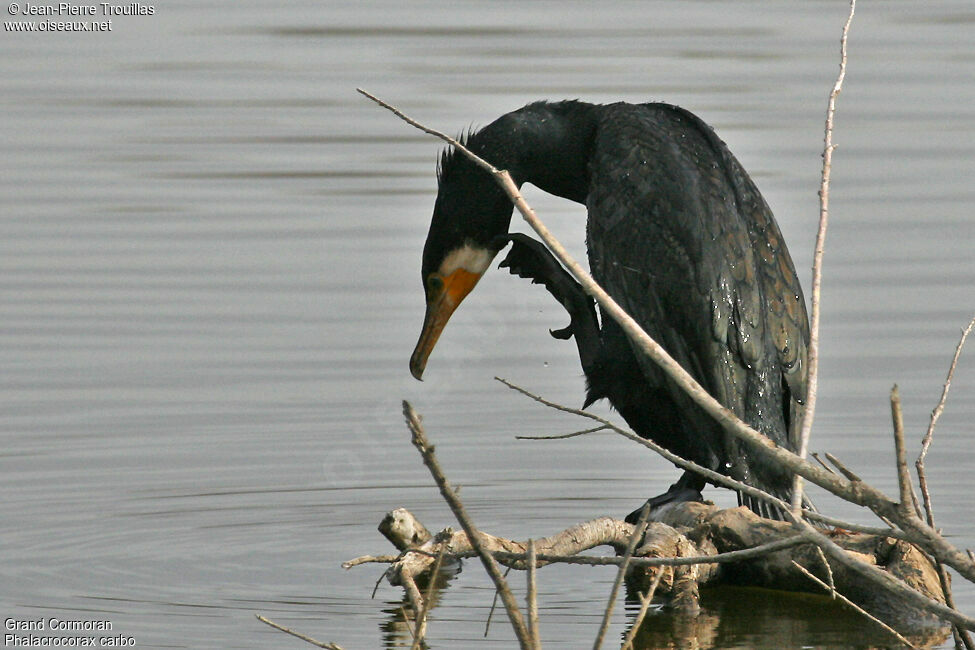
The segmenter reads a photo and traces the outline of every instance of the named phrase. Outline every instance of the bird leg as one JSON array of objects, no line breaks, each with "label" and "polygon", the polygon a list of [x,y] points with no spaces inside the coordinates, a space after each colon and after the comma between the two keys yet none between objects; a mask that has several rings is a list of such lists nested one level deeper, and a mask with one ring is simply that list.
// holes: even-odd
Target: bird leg
[{"label": "bird leg", "polygon": [[601,346],[599,324],[593,300],[541,242],[521,233],[509,233],[503,237],[511,242],[512,246],[504,260],[499,264],[499,268],[508,268],[511,274],[531,279],[533,284],[542,284],[566,310],[570,317],[570,324],[564,328],[549,331],[554,338],[565,340],[575,337],[583,369],[588,370],[595,362]]},{"label": "bird leg", "polygon": [[[706,481],[698,475],[690,471],[686,471],[665,493],[651,498],[646,502],[650,507],[650,520],[658,520],[663,515],[664,511],[680,503],[687,502],[704,502],[701,490],[706,486]],[[634,525],[639,521],[644,505],[625,516],[625,521]]]}]

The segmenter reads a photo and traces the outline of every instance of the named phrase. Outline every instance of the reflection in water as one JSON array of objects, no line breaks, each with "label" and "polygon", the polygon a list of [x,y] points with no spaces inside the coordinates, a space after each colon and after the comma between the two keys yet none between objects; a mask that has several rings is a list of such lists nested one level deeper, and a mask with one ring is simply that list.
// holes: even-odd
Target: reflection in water
[{"label": "reflection in water", "polygon": [[[391,602],[386,604],[391,606],[383,609],[383,613],[386,617],[379,625],[380,636],[382,640],[382,647],[387,649],[411,647],[413,642],[412,629],[415,619],[415,614],[405,596],[400,603]],[[432,598],[431,608],[435,607],[439,601],[439,593]]]},{"label": "reflection in water", "polygon": [[[380,624],[380,631],[383,642],[383,647],[388,649],[406,647],[411,647],[413,640],[413,631],[417,617],[412,605],[404,595],[403,599],[397,603],[386,602],[390,607],[383,610],[386,617]],[[417,586],[424,598],[429,599],[427,631],[437,624],[428,619],[440,603],[442,595],[452,581],[461,571],[462,563],[458,561],[442,568],[431,585],[429,580],[423,580],[417,581]]]},{"label": "reflection in water", "polygon": [[[897,644],[893,637],[849,608],[824,596],[739,587],[714,587],[701,590],[701,615],[694,617],[677,615],[660,608],[650,611],[635,639],[635,647],[648,649],[729,648],[775,648],[808,647],[851,648],[885,647]],[[906,636],[919,647],[927,647],[944,641],[949,635],[947,629]],[[639,599],[630,596],[627,606],[631,622],[639,609]]]},{"label": "reflection in water", "polygon": [[[696,616],[670,610],[665,605],[652,605],[634,639],[634,648],[649,650],[687,650],[717,648],[772,648],[809,647],[843,649],[886,647],[898,644],[891,635],[839,601],[821,595],[742,587],[720,586],[704,588],[700,593],[701,612]],[[384,649],[410,647],[413,641],[412,630],[416,615],[405,596],[399,602],[388,602],[379,629]],[[445,600],[451,585],[461,572],[462,563],[458,563],[441,571],[432,589],[427,581],[417,584],[422,593],[430,595],[428,639],[433,647],[442,646],[446,614],[435,612]],[[945,628],[902,633],[918,647],[933,647],[946,641],[950,635],[949,629]],[[640,608],[639,596],[627,586],[626,609],[626,626],[621,633],[621,639],[627,634]],[[548,616],[557,613],[559,607],[548,607],[541,596],[539,611],[543,642],[553,628]],[[464,608],[461,614],[467,625],[481,629],[487,622],[479,618],[487,608],[487,603],[477,608]],[[494,625],[503,627],[509,624],[495,595]],[[606,602],[597,599],[586,603],[593,614],[600,615]],[[574,631],[578,638],[595,638],[598,623],[591,628]],[[514,590],[524,575],[520,572],[511,572],[516,576],[508,581]],[[496,628],[494,634],[485,635],[487,639],[509,636],[507,631],[499,633]],[[483,597],[490,598],[489,590],[481,592]],[[577,573],[578,580],[586,579]]]}]

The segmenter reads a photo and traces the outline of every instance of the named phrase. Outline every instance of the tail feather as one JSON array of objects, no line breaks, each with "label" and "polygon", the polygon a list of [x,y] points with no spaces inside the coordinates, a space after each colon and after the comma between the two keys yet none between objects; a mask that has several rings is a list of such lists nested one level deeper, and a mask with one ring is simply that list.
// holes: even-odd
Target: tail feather
[{"label": "tail feather", "polygon": [[[746,494],[738,493],[738,502],[740,506],[744,506],[759,516],[769,519],[779,521],[792,521],[783,508],[764,499],[756,497]],[[804,493],[802,503],[802,509],[817,513],[818,511],[810,499]],[[787,503],[791,503],[791,491],[786,494],[774,494]],[[814,521],[813,525],[820,525]]]}]

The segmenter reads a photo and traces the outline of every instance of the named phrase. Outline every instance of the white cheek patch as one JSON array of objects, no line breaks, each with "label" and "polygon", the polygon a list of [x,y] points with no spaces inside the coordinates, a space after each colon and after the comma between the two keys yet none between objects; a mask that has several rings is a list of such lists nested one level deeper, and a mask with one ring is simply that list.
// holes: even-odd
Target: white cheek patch
[{"label": "white cheek patch", "polygon": [[496,254],[487,249],[467,244],[448,253],[439,268],[440,275],[447,277],[457,270],[462,269],[478,275],[482,274],[486,271],[495,255]]}]

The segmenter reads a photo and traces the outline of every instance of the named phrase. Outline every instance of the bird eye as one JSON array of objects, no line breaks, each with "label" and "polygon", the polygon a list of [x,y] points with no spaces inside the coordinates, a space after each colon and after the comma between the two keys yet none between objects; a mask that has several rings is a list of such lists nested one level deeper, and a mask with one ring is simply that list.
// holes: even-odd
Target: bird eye
[{"label": "bird eye", "polygon": [[437,274],[430,274],[427,278],[426,284],[428,292],[432,294],[438,294],[442,291],[444,284],[443,279]]}]

